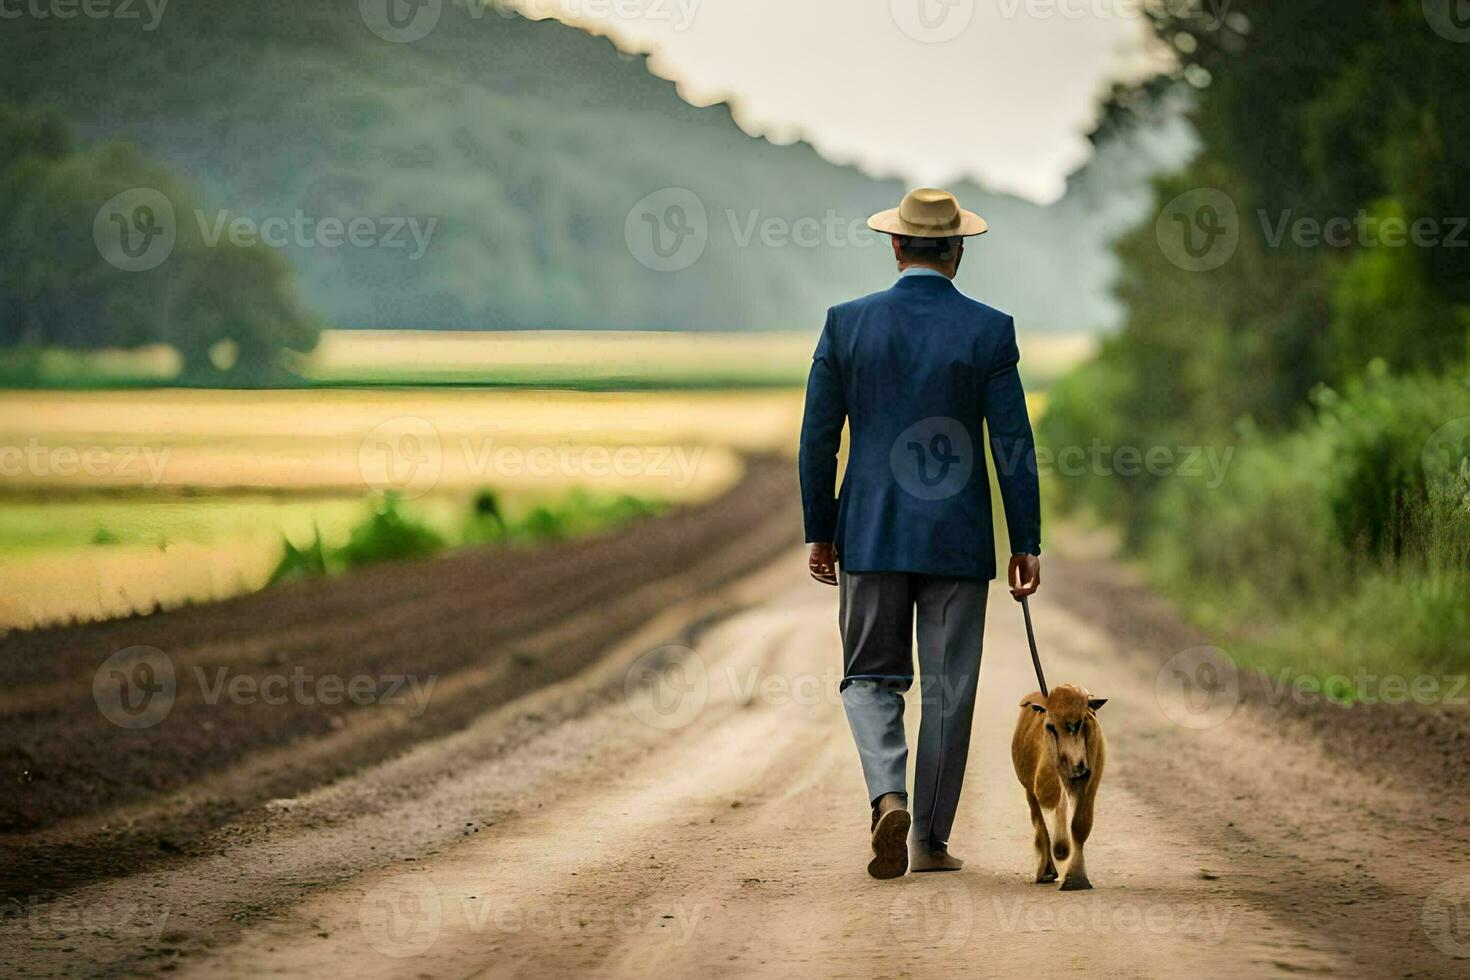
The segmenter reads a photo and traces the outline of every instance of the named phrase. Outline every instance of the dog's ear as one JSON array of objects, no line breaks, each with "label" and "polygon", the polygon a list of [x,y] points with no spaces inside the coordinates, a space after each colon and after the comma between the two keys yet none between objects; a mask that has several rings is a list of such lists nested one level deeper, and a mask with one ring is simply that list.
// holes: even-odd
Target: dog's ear
[{"label": "dog's ear", "polygon": [[1108,698],[1089,698],[1088,707],[1095,712],[1108,702]]},{"label": "dog's ear", "polygon": [[[1042,704],[1034,702],[1029,702],[1029,705],[1034,712],[1042,713],[1046,712],[1046,707]],[[1027,702],[1023,702],[1025,705]]]}]

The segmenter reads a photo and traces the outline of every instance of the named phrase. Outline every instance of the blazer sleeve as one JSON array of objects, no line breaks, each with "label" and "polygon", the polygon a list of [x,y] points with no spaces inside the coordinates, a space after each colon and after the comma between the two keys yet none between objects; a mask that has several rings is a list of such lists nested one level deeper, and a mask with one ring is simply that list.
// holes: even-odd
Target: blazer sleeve
[{"label": "blazer sleeve", "polygon": [[841,433],[848,412],[835,355],[835,346],[832,336],[834,316],[830,309],[814,354],[807,384],[799,450],[799,469],[806,542],[832,542],[835,537],[837,521],[836,479]]},{"label": "blazer sleeve", "polygon": [[1004,506],[1012,554],[1040,554],[1040,504],[1034,439],[1018,368],[1019,356],[1013,319],[1007,316],[989,368],[984,402],[991,449]]}]

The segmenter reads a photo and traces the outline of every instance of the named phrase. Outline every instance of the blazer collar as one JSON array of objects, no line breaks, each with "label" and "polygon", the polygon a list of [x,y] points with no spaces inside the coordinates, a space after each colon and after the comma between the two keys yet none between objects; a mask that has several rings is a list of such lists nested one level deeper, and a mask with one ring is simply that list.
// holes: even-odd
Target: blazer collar
[{"label": "blazer collar", "polygon": [[900,291],[923,291],[936,292],[955,291],[957,287],[949,278],[942,276],[919,275],[921,276],[905,276],[898,279],[891,288]]}]

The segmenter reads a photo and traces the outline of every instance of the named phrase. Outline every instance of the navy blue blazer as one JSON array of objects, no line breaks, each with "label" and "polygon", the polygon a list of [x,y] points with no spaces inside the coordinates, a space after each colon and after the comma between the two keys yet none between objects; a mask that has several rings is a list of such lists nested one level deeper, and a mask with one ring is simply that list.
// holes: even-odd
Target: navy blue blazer
[{"label": "navy blue blazer", "polygon": [[[987,580],[996,575],[990,487],[983,448],[982,421],[987,425],[1013,553],[1040,554],[1040,509],[1034,442],[1018,368],[1019,355],[1012,317],[964,296],[946,277],[905,276],[887,290],[830,308],[810,369],[801,435],[799,467],[807,542],[833,541],[842,567],[849,572],[898,571]],[[834,499],[838,449],[844,420],[850,425],[849,456],[840,495]]]}]

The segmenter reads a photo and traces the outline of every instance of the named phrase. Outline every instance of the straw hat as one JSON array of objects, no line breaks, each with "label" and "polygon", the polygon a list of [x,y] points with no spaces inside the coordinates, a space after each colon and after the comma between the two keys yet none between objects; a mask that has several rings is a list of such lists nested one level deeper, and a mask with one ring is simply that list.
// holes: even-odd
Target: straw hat
[{"label": "straw hat", "polygon": [[968,237],[985,233],[988,229],[986,221],[975,213],[961,208],[954,194],[944,190],[933,188],[920,188],[906,194],[899,207],[879,212],[871,216],[867,222],[868,227],[877,232],[920,238]]}]

